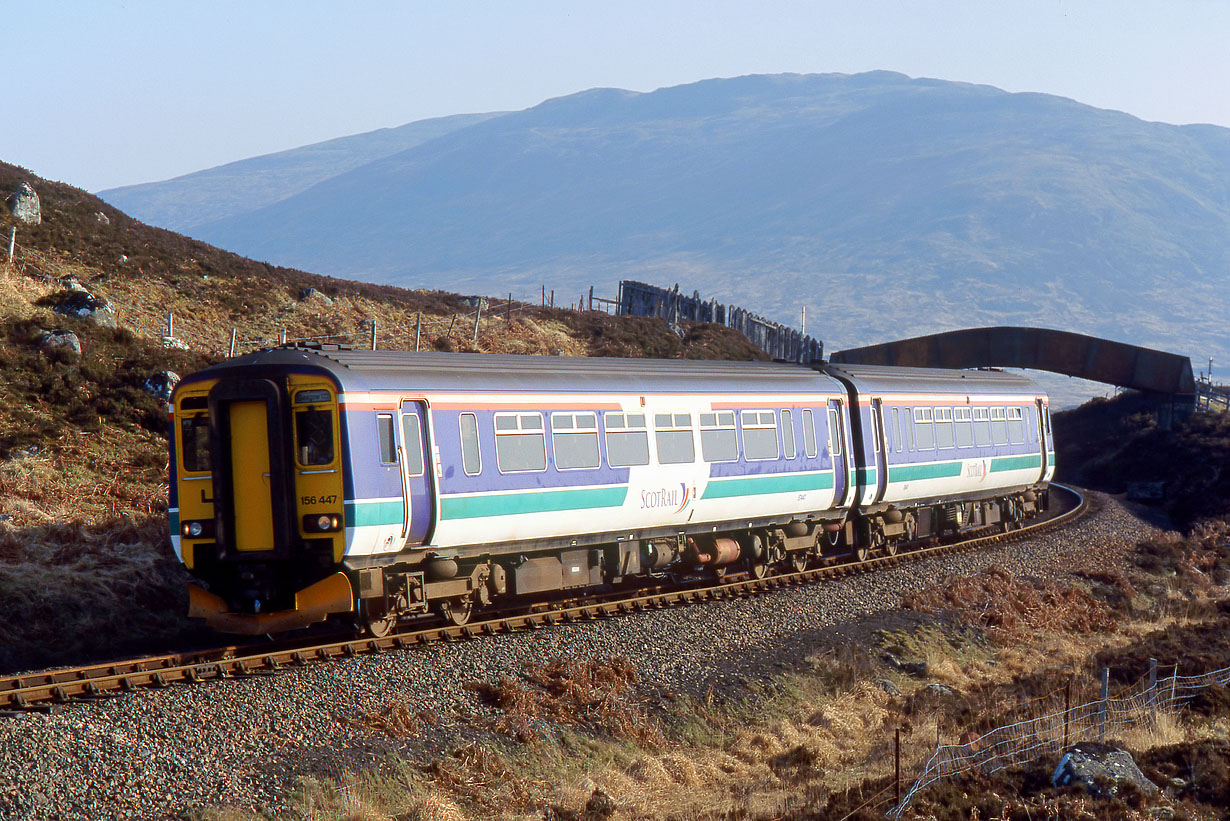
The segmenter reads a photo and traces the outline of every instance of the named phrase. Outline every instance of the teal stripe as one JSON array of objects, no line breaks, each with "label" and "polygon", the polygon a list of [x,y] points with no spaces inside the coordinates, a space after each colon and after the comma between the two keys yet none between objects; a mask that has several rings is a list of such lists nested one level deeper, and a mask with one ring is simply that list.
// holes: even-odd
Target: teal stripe
[{"label": "teal stripe", "polygon": [[1055,466],[1055,455],[1053,452],[1048,454],[1048,466]]},{"label": "teal stripe", "polygon": [[180,536],[180,515],[178,510],[169,512],[169,522],[171,535]]},{"label": "teal stripe", "polygon": [[344,504],[346,527],[356,527],[390,525],[399,525],[403,523],[404,509],[402,501],[384,501],[380,502],[353,502]]},{"label": "teal stripe", "polygon": [[993,459],[990,468],[990,472],[1001,472],[1015,470],[1034,468],[1040,468],[1039,455],[1028,455],[1012,457],[1004,457]]},{"label": "teal stripe", "polygon": [[927,479],[956,477],[961,475],[963,468],[963,463],[958,461],[919,465],[892,466],[889,471],[889,482],[904,482]]},{"label": "teal stripe", "polygon": [[833,474],[823,473],[770,475],[710,480],[702,496],[703,499],[726,498],[730,497],[829,489],[833,487]]},{"label": "teal stripe", "polygon": [[877,468],[856,468],[856,475],[855,480],[856,484],[867,486],[876,484],[877,472]]},{"label": "teal stripe", "polygon": [[627,493],[627,486],[592,488],[505,494],[495,494],[461,497],[443,497],[441,501],[441,519],[461,519],[597,508],[619,507],[624,503]]}]

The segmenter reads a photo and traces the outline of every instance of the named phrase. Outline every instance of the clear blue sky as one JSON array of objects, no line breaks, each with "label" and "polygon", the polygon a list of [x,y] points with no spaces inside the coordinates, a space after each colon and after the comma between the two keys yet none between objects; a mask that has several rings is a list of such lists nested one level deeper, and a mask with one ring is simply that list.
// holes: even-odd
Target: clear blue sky
[{"label": "clear blue sky", "polygon": [[599,3],[570,0],[464,2],[331,2],[268,0],[189,2],[174,0],[36,0],[3,4],[5,125],[0,132],[0,159],[93,191],[133,183],[163,179],[255,155],[444,114],[525,108],[548,98],[603,85],[644,91],[713,77],[776,72],[856,72],[875,69],[994,85],[1012,91],[1041,91],[1163,122],[1230,124],[1230,4],[1221,0],[946,0],[861,0],[794,2],[627,0]]}]

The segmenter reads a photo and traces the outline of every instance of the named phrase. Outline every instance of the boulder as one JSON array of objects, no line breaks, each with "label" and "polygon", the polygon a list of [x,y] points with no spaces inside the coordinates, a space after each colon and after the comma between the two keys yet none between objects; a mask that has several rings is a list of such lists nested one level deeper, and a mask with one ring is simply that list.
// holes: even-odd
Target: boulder
[{"label": "boulder", "polygon": [[875,680],[874,684],[890,696],[897,696],[901,695],[901,690],[891,679],[881,678]]},{"label": "boulder", "polygon": [[149,376],[142,385],[143,389],[160,400],[169,401],[174,388],[180,380],[180,376],[172,371],[159,371]]},{"label": "boulder", "polygon": [[947,697],[955,695],[955,691],[951,688],[941,683],[931,683],[926,686],[925,690],[930,694],[941,697]]},{"label": "boulder", "polygon": [[299,302],[316,302],[326,306],[331,306],[334,304],[332,299],[316,289],[309,287],[301,290],[299,294]]},{"label": "boulder", "polygon": [[907,661],[900,658],[891,651],[886,651],[883,655],[884,661],[897,670],[911,676],[924,676],[927,672],[927,663],[924,661]]},{"label": "boulder", "polygon": [[110,225],[110,220],[108,216],[99,210],[98,212],[95,212],[94,216],[97,222],[102,225]]},{"label": "boulder", "polygon": [[113,328],[117,326],[114,310],[106,300],[83,290],[68,290],[62,292],[55,297],[55,303],[53,310],[59,313],[92,322],[102,327]]},{"label": "boulder", "polygon": [[37,225],[41,223],[41,212],[39,199],[37,194],[28,182],[22,181],[17,188],[3,200],[7,210],[15,222],[19,222],[31,225]]},{"label": "boulder", "polygon": [[184,350],[188,350],[190,349],[188,344],[178,338],[171,336],[163,336],[161,339],[162,344],[165,349]]},{"label": "boulder", "polygon": [[479,296],[467,296],[459,298],[461,303],[471,308],[481,308],[482,311],[487,311],[488,307],[488,301],[487,297]]},{"label": "boulder", "polygon": [[70,274],[60,278],[59,283],[62,288],[66,290],[73,291],[88,292],[82,283],[74,276]]},{"label": "boulder", "polygon": [[1117,795],[1122,789],[1124,784],[1131,784],[1151,797],[1159,792],[1158,786],[1144,776],[1129,753],[1113,746],[1092,742],[1082,742],[1065,751],[1058,764],[1052,777],[1052,786],[1059,787],[1074,785],[1082,787],[1090,795],[1103,798]]},{"label": "boulder", "polygon": [[80,356],[82,351],[80,341],[77,335],[71,331],[57,330],[42,330],[38,339],[38,346],[44,353],[67,355],[75,358]]}]

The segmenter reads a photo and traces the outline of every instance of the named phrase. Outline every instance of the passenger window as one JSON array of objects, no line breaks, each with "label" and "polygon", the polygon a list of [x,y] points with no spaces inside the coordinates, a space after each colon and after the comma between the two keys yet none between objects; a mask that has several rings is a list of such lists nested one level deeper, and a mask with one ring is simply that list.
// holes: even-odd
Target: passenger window
[{"label": "passenger window", "polygon": [[1025,440],[1023,415],[1021,407],[1007,407],[1006,411],[1008,435],[1009,441],[1014,444],[1023,444]]},{"label": "passenger window", "polygon": [[655,435],[659,464],[674,464],[691,463],[695,461],[694,441],[691,425],[691,415],[687,413],[659,413],[654,415]]},{"label": "passenger window", "polygon": [[893,406],[892,410],[892,427],[894,434],[895,450],[900,453],[903,448],[903,440],[899,408]]},{"label": "passenger window", "polygon": [[733,411],[721,411],[700,414],[700,433],[703,459],[708,462],[726,462],[738,460],[739,455],[735,422],[735,415]]},{"label": "passenger window", "polygon": [[914,436],[917,450],[921,451],[934,449],[935,445],[933,430],[933,412],[931,408],[914,408]]},{"label": "passenger window", "polygon": [[597,424],[596,413],[567,413],[565,414],[553,414],[551,418],[553,451],[555,467],[561,470],[595,468],[600,466]]},{"label": "passenger window", "polygon": [[870,409],[870,413],[872,428],[873,453],[880,453],[880,444],[882,428],[882,421],[879,407],[873,404]]},{"label": "passenger window", "polygon": [[840,421],[836,410],[829,408],[828,413],[829,439],[831,457],[835,459],[841,455],[842,451],[840,433]]},{"label": "passenger window", "polygon": [[982,407],[974,407],[972,411],[975,442],[976,446],[981,447],[991,446],[992,440],[990,431],[989,412],[988,408]]},{"label": "passenger window", "polygon": [[463,472],[468,475],[478,475],[481,471],[481,455],[480,451],[476,415],[472,413],[461,413],[459,422]]},{"label": "passenger window", "polygon": [[1044,427],[1045,433],[1049,436],[1051,433],[1051,419],[1049,406],[1044,406]]},{"label": "passenger window", "polygon": [[971,418],[971,409],[967,407],[953,409],[955,428],[955,443],[958,448],[966,448],[972,446],[973,442],[973,434]]},{"label": "passenger window", "polygon": [[605,417],[607,458],[611,467],[641,466],[650,464],[645,414],[608,413]]},{"label": "passenger window", "polygon": [[415,414],[404,414],[402,418],[403,438],[406,460],[406,468],[408,476],[421,476],[424,472],[424,460],[423,455],[421,426],[419,417]]},{"label": "passenger window", "polygon": [[210,470],[211,466],[209,444],[209,417],[205,414],[198,414],[181,419],[181,445],[183,457],[183,468],[189,472],[200,472]]},{"label": "passenger window", "polygon": [[782,409],[780,414],[782,431],[783,447],[786,459],[794,459],[797,454],[795,442],[795,432],[793,427],[792,412],[788,409]]},{"label": "passenger window", "polygon": [[744,453],[746,460],[765,460],[778,458],[778,448],[776,415],[774,411],[745,411],[740,413],[740,421],[742,428]]},{"label": "passenger window", "polygon": [[377,414],[377,423],[380,459],[383,464],[391,464],[396,462],[396,455],[393,420],[392,414]]},{"label": "passenger window", "polygon": [[935,435],[937,447],[943,449],[951,449],[954,444],[954,438],[952,416],[952,408],[938,407],[934,409]]},{"label": "passenger window", "polygon": [[526,414],[495,414],[495,439],[498,470],[502,472],[542,471],[546,469],[545,439],[542,415],[537,413]]},{"label": "passenger window", "polygon": [[990,409],[990,417],[992,438],[994,445],[1004,445],[1008,443],[1005,411],[1005,407],[994,407]]},{"label": "passenger window", "polygon": [[808,458],[815,458],[818,452],[814,420],[814,415],[812,409],[804,409],[802,413],[805,453]]}]

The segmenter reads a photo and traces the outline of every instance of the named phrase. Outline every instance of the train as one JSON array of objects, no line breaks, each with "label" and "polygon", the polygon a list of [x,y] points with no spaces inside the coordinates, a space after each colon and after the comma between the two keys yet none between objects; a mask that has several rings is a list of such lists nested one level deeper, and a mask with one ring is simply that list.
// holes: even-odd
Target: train
[{"label": "train", "polygon": [[379,637],[399,624],[429,617],[462,626],[483,610],[674,580],[801,571],[817,563],[891,555],[912,543],[989,525],[1015,528],[1046,509],[1055,465],[1048,396],[1027,377],[997,370],[949,370],[855,365],[491,355],[354,350],[339,345],[276,347],[225,361],[180,380],[170,400],[170,531],[173,550],[191,574],[188,614],[223,632],[252,635],[284,633],[327,621],[349,621]]}]

